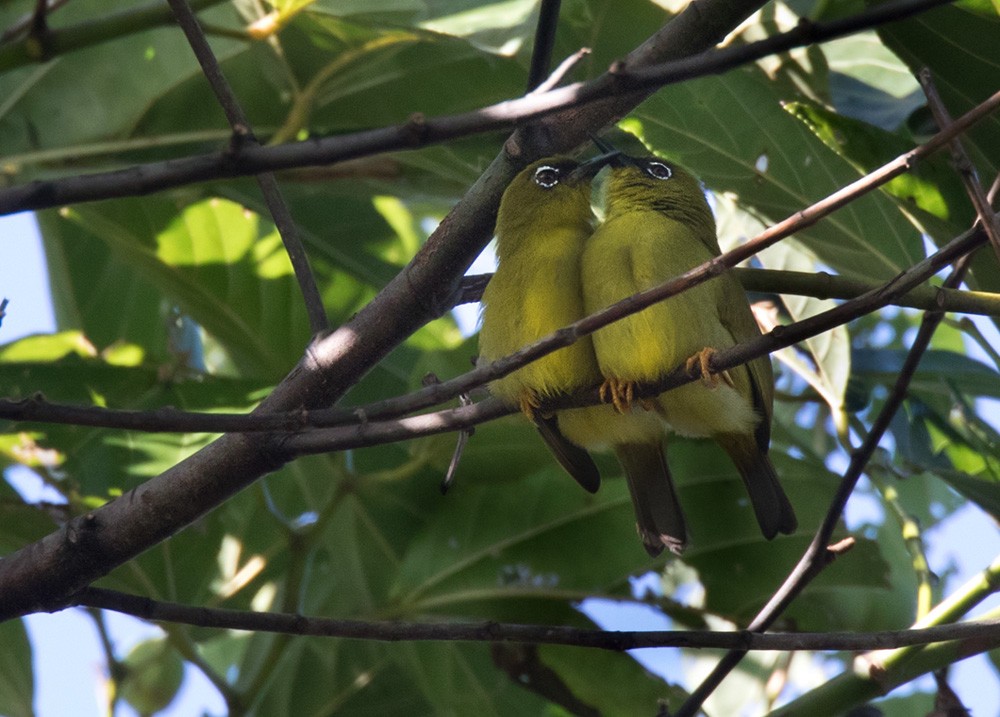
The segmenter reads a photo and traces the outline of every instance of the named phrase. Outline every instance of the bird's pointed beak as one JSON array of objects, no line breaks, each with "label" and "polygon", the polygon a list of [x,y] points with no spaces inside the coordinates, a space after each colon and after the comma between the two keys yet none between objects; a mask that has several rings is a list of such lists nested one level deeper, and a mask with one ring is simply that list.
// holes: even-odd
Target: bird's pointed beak
[{"label": "bird's pointed beak", "polygon": [[590,135],[592,141],[595,145],[602,153],[602,155],[614,155],[609,157],[606,161],[606,163],[616,167],[623,167],[630,164],[629,157],[607,140],[596,135]]},{"label": "bird's pointed beak", "polygon": [[604,139],[594,135],[590,135],[593,142],[603,153],[617,152],[617,155],[606,161],[616,168],[631,167],[641,168],[641,165],[635,157],[631,156],[620,150],[617,150],[611,143]]},{"label": "bird's pointed beak", "polygon": [[621,154],[621,152],[613,148],[611,152],[606,152],[582,163],[570,173],[570,179],[574,181],[590,180],[599,173],[604,166],[615,161]]},{"label": "bird's pointed beak", "polygon": [[608,141],[594,134],[590,134],[591,139],[592,141],[602,153],[608,153],[618,151],[616,147]]}]

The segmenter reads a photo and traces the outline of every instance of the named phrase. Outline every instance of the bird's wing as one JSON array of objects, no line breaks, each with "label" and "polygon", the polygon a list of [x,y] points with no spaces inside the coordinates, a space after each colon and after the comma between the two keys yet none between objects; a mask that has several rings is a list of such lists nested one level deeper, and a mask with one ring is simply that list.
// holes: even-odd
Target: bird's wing
[{"label": "bird's wing", "polygon": [[[731,373],[741,393],[749,397],[755,410],[761,418],[755,431],[755,437],[758,445],[765,451],[769,447],[774,385],[773,372],[769,356],[765,355],[752,360]],[[717,280],[723,293],[723,305],[729,309],[720,313],[721,322],[736,343],[744,342],[761,334],[749,305],[743,288],[733,276],[727,273],[720,276]]]}]

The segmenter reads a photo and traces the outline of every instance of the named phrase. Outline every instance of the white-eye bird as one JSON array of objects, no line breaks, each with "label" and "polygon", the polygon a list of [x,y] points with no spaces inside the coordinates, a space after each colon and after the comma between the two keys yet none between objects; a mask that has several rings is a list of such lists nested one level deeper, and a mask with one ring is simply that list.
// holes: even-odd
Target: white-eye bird
[{"label": "white-eye bird", "polygon": [[[760,357],[720,375],[710,375],[707,364],[714,350],[727,348],[760,334],[743,290],[733,275],[726,273],[595,332],[592,340],[604,383],[601,390],[621,410],[631,412],[634,384],[654,381],[681,364],[699,364],[703,379],[666,392],[642,404],[659,414],[673,432],[690,437],[711,437],[726,451],[739,471],[763,535],[769,540],[779,533],[793,533],[798,523],[768,455],[774,384],[769,356]],[[610,161],[613,167],[605,184],[605,220],[587,243],[582,262],[585,313],[590,314],[635,293],[656,286],[720,254],[713,215],[697,179],[681,167],[659,158],[619,155]],[[637,508],[661,500],[662,487],[645,481],[632,486]]]}]

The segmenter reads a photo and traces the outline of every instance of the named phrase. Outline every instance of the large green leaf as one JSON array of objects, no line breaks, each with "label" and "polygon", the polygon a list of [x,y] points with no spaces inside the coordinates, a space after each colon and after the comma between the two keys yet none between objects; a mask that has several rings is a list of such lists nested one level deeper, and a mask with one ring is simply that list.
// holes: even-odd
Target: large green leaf
[{"label": "large green leaf", "polygon": [[[820,394],[836,416],[842,411],[850,369],[850,353],[848,332],[846,326],[839,326],[817,336],[805,340],[800,345],[779,350],[772,355],[792,372],[802,378]],[[715,212],[719,229],[720,245],[725,252],[747,237],[759,234],[765,228],[761,222],[737,206],[730,198],[716,196]],[[819,265],[816,256],[793,239],[788,239],[761,252],[757,257],[763,267],[770,269],[793,271],[812,271]],[[833,301],[806,296],[781,295],[781,304],[793,322],[800,321],[830,309],[835,305]],[[767,330],[779,321],[778,312],[769,312],[766,303],[759,307],[758,322]]]},{"label": "large green leaf", "polygon": [[857,119],[889,131],[898,129],[915,109],[923,104],[923,95],[913,74],[881,41],[875,31],[865,31],[824,44],[821,49],[830,69],[829,83],[832,105],[845,117]]},{"label": "large green leaf", "polygon": [[[919,228],[932,236],[940,246],[968,227],[974,217],[974,211],[957,173],[946,157],[938,154],[921,161],[915,168],[885,184],[882,190],[897,199],[902,209],[910,215]],[[787,104],[785,108],[808,125],[826,145],[842,156],[860,171],[866,173],[913,149],[913,142],[901,136],[849,117],[845,117],[815,104],[799,102]]]},{"label": "large green leaf", "polygon": [[[958,117],[997,92],[995,78],[1000,71],[1000,46],[995,40],[1000,29],[1000,16],[976,13],[955,5],[945,5],[902,22],[888,24],[879,30],[880,37],[915,73],[925,67],[929,68],[942,99],[952,117]],[[963,137],[963,144],[969,150],[983,180],[989,182],[1000,170],[1000,118],[994,113],[980,122]]]},{"label": "large green leaf", "polygon": [[[23,398],[40,391],[51,401],[134,409],[155,408],[167,405],[190,410],[248,410],[263,397],[264,384],[234,379],[207,377],[190,380],[164,378],[156,365],[136,362],[122,366],[93,353],[93,347],[71,350],[72,346],[89,347],[79,334],[70,333],[47,337],[26,338],[0,349],[0,380],[10,398]],[[135,486],[137,482],[162,472],[206,443],[210,437],[202,434],[147,434],[51,424],[43,429],[35,428],[34,441],[39,447],[57,451],[46,460],[54,461],[50,466],[69,479],[86,496],[102,503],[109,495]],[[25,442],[20,432],[31,426],[14,424],[6,428],[1,443],[12,457],[19,455],[15,447]]]},{"label": "large green leaf", "polygon": [[[925,396],[951,396],[953,387],[970,396],[1000,398],[1000,377],[995,370],[980,361],[955,352],[936,350],[929,350],[923,355],[910,387]],[[855,377],[869,381],[890,384],[894,382],[909,352],[901,349],[858,349],[852,352],[852,361]]]},{"label": "large green leaf", "polygon": [[210,200],[184,206],[167,199],[145,199],[83,205],[66,211],[66,218],[105,243],[119,256],[221,342],[236,363],[260,374],[280,375],[297,360],[310,335],[304,306],[280,239],[273,225],[227,201]]},{"label": "large green leaf", "polygon": [[[795,97],[794,88],[772,81],[757,67],[743,67],[716,78],[705,78],[665,88],[638,107],[630,125],[655,152],[679,159],[705,181],[709,188],[718,193],[731,193],[739,204],[771,222],[786,218],[858,178],[857,172],[782,109],[782,103]],[[923,257],[921,238],[887,197],[872,193],[837,211],[821,222],[798,233],[796,237],[825,264],[848,276],[869,279],[888,279]]]},{"label": "large green leaf", "polygon": [[[151,102],[175,84],[177,77],[196,72],[198,65],[181,32],[171,26],[113,40],[115,49],[109,53],[108,45],[96,45],[54,59],[44,64],[23,67],[0,76],[0,153],[8,160],[4,170],[22,179],[37,176],[36,163],[40,162],[58,172],[77,171],[86,147],[98,142],[116,142],[124,138],[138,115]],[[69,26],[81,22],[98,20],[121,8],[121,3],[105,0],[89,0],[77,3],[53,15],[55,25]],[[2,26],[6,28],[13,19],[30,10],[22,3],[5,3]],[[231,40],[219,40],[214,47],[224,56],[244,44]],[[232,15],[231,10],[224,8],[209,16]],[[222,121],[221,110],[213,109],[212,114]]]}]

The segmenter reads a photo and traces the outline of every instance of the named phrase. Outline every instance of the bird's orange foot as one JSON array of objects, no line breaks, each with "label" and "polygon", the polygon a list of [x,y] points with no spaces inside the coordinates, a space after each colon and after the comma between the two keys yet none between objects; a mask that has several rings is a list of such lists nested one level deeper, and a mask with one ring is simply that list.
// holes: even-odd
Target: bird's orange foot
[{"label": "bird's orange foot", "polygon": [[613,378],[607,378],[598,391],[602,402],[606,403],[611,402],[617,412],[624,414],[630,412],[634,398],[634,382]]},{"label": "bird's orange foot", "polygon": [[686,360],[685,364],[685,368],[688,374],[692,376],[696,374],[695,366],[699,369],[702,383],[707,387],[713,389],[718,387],[720,380],[731,387],[735,387],[732,379],[727,371],[716,373],[711,370],[709,364],[712,357],[716,354],[716,350],[710,347],[706,347]]}]

